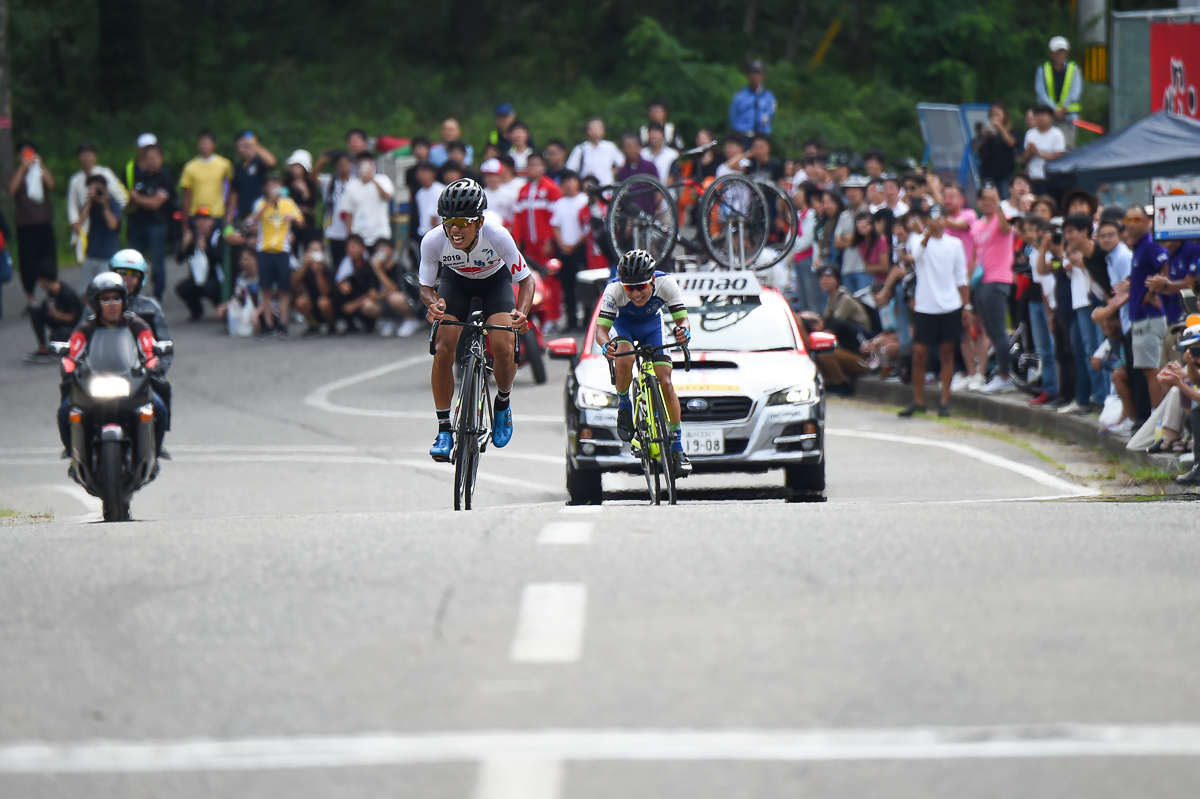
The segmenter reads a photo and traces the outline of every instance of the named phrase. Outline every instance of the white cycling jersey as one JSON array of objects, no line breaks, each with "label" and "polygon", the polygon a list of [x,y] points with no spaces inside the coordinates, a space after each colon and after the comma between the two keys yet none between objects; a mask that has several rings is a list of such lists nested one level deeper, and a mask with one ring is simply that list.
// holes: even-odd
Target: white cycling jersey
[{"label": "white cycling jersey", "polygon": [[507,266],[516,282],[530,277],[530,269],[518,249],[512,236],[503,226],[484,220],[480,229],[476,243],[469,252],[455,249],[450,242],[442,224],[424,234],[421,244],[421,260],[419,270],[419,281],[422,286],[434,287],[440,267],[445,267],[466,278],[475,279],[486,279]]}]

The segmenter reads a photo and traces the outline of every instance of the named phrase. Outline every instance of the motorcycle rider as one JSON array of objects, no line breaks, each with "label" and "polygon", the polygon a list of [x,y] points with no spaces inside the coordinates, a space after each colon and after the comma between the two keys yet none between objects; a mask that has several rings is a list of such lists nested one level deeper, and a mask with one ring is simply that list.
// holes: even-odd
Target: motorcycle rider
[{"label": "motorcycle rider", "polygon": [[[118,252],[110,259],[109,268],[123,279],[129,295],[128,308],[149,326],[155,340],[160,341],[171,340],[170,330],[160,303],[154,298],[140,293],[149,272],[149,266],[140,252],[134,249],[125,249]],[[170,429],[172,403],[171,386],[165,377],[173,361],[173,354],[161,357],[161,373],[151,375],[152,390],[163,402],[166,409],[166,430]],[[169,461],[172,457],[160,446],[160,457]]]},{"label": "motorcycle rider", "polygon": [[[69,352],[62,360],[64,397],[58,412],[58,426],[65,453],[69,458],[70,446],[70,423],[69,416],[71,404],[67,380],[74,373],[78,361],[86,349],[94,333],[102,327],[108,328],[127,327],[135,338],[145,367],[153,378],[156,374],[161,376],[161,364],[153,349],[155,339],[149,325],[129,309],[129,294],[123,279],[117,274],[106,272],[96,276],[89,285],[88,302],[94,313],[77,327],[69,339]],[[154,414],[156,445],[161,457],[163,439],[166,431],[167,407],[156,391],[151,393]]]}]

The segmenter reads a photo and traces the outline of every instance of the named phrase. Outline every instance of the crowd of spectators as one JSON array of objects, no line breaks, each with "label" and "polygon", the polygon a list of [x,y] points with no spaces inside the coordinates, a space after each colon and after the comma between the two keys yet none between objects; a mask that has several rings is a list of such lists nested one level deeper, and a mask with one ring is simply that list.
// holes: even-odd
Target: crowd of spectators
[{"label": "crowd of spectators", "polygon": [[[136,154],[119,173],[99,164],[95,147],[86,141],[78,147],[79,170],[69,180],[67,210],[76,260],[83,266],[79,292],[59,280],[50,193],[56,182],[31,143],[20,143],[20,164],[8,186],[16,201],[16,237],[21,276],[39,346],[30,359],[42,360],[46,340],[78,321],[82,288],[127,239],[151,264],[150,291],[162,301],[173,265],[184,273],[174,288],[194,321],[205,316],[207,304],[232,334],[284,338],[298,322],[306,335],[370,332],[407,337],[422,327],[400,255],[439,222],[435,206],[443,186],[461,177],[476,177],[486,188],[489,218],[506,226],[555,299],[543,324],[573,332],[583,323],[575,289],[577,272],[613,263],[603,241],[601,200],[587,187],[611,185],[633,175],[710,180],[735,170],[778,186],[794,199],[797,234],[783,286],[805,328],[834,331],[839,348],[818,362],[831,392],[852,393],[855,378],[875,369],[887,380],[912,380],[915,400],[903,415],[924,412],[924,385],[941,382],[939,412],[948,415],[950,391],[1000,393],[1033,388],[1030,405],[1072,414],[1104,414],[1103,431],[1129,435],[1171,396],[1174,410],[1155,447],[1177,447],[1188,393],[1175,384],[1170,362],[1194,371],[1190,353],[1174,351],[1185,320],[1179,292],[1196,286],[1197,243],[1157,245],[1145,208],[1104,208],[1087,192],[1056,196],[1046,180],[1045,165],[1073,147],[1081,80],[1065,39],[1055,37],[1033,83],[1037,102],[1025,112],[1025,133],[1018,133],[1004,104],[994,104],[973,142],[982,182],[971,203],[964,188],[908,161],[871,149],[858,158],[809,139],[793,157],[777,156],[771,137],[776,105],[760,61],[747,64],[747,84],[732,97],[722,145],[696,160],[680,157],[686,143],[662,99],[648,103],[645,123],[610,140],[603,118],[587,119],[583,140],[572,146],[556,138],[541,144],[509,103],[496,106],[493,130],[470,138],[457,119],[444,119],[437,142],[419,136],[407,142],[414,161],[402,176],[408,197],[407,241],[394,236],[397,187],[375,161],[385,145],[358,128],[347,132],[342,150],[294,151],[283,163],[248,129],[233,136],[233,160],[220,155],[218,136],[206,129],[196,136],[196,154],[174,179],[153,133],[138,137]],[[1024,334],[1029,350],[1019,364],[1009,360],[1013,330]],[[713,131],[701,128],[693,137],[697,147],[715,141]]]}]

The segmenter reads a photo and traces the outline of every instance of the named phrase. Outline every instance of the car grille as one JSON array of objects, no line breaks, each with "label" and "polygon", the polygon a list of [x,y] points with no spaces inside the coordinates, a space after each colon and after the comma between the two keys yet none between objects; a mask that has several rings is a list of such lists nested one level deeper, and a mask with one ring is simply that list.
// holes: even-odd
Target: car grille
[{"label": "car grille", "polygon": [[[733,421],[749,418],[754,403],[749,397],[731,396],[724,397],[681,397],[681,420],[685,423],[700,423]],[[689,407],[689,401],[701,399],[707,403],[707,408],[701,409],[694,409]]]}]

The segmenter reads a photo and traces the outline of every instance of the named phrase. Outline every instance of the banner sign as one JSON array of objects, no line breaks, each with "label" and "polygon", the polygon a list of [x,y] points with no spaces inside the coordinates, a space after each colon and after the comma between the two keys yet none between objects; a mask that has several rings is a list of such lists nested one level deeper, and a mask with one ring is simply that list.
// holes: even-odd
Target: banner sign
[{"label": "banner sign", "polygon": [[1176,23],[1155,21],[1150,24],[1151,111],[1164,110],[1173,114],[1200,119],[1200,22]]},{"label": "banner sign", "polygon": [[1200,238],[1200,195],[1170,195],[1154,197],[1154,240],[1171,240]]}]

